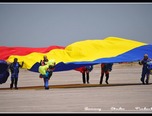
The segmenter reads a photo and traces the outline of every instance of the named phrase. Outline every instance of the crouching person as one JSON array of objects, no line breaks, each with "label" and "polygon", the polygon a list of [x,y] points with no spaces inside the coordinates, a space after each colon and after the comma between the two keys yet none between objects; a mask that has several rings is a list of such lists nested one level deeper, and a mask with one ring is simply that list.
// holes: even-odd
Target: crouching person
[{"label": "crouching person", "polygon": [[55,68],[55,61],[53,60],[49,60],[51,61],[48,61],[46,65],[40,66],[39,67],[40,76],[38,77],[43,78],[44,82],[44,87],[47,91],[49,88],[49,81],[53,73],[53,71]]}]

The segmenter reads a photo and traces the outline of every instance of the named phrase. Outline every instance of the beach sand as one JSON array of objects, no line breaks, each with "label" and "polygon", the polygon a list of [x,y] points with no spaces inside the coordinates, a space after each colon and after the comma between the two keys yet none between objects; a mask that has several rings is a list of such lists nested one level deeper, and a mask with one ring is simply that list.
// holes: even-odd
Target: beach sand
[{"label": "beach sand", "polygon": [[13,89],[11,90],[9,89],[10,83],[10,76],[6,83],[0,85],[0,113],[116,113],[114,112],[121,113],[152,113],[152,80],[150,76],[149,85],[143,85],[140,80],[142,67],[137,63],[133,63],[125,64],[114,64],[113,69],[110,73],[109,84],[105,84],[105,78],[104,76],[103,84],[99,86],[100,76],[100,65],[95,65],[93,70],[90,74],[90,84],[82,84],[82,80],[81,73],[74,70],[58,72],[54,72],[49,82],[50,90],[45,90],[43,86],[43,80],[39,77],[39,73],[29,71],[24,69],[20,69],[18,85],[19,89],[17,90]]}]

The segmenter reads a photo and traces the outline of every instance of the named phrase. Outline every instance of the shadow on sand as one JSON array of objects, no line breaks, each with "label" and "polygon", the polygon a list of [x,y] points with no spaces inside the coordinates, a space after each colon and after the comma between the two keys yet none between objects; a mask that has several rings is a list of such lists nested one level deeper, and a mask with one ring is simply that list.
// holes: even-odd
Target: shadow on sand
[{"label": "shadow on sand", "polygon": [[[144,85],[141,83],[124,83],[122,84],[101,84],[103,85],[97,84],[71,84],[57,85],[51,85],[49,86],[51,90],[52,89],[61,88],[61,89],[68,88],[76,88],[91,87],[104,87],[119,86],[123,86],[138,85]],[[27,87],[19,87],[19,90],[34,90],[32,89],[37,90],[41,90],[45,88],[42,86],[29,86]],[[12,90],[9,88],[0,88],[0,90]],[[152,83],[147,84],[149,85],[152,84]],[[146,83],[145,85],[147,85]]]}]

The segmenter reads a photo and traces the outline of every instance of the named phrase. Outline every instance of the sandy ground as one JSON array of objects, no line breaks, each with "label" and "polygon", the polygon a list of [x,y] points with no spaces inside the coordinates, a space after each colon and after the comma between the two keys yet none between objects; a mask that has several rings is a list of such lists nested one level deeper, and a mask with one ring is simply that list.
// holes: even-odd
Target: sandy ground
[{"label": "sandy ground", "polygon": [[18,90],[12,89],[14,90],[9,90],[10,80],[10,76],[6,83],[0,85],[0,113],[152,113],[152,79],[149,80],[150,84],[144,85],[140,82],[141,68],[143,68],[136,63],[134,64],[114,64],[112,72],[110,72],[109,85],[105,84],[105,77],[102,85],[99,85],[100,75],[100,65],[95,65],[93,70],[90,74],[90,84],[82,84],[82,80],[81,73],[77,71],[71,70],[72,71],[55,72],[51,78],[49,82],[50,88],[49,90],[45,90],[43,86],[43,80],[39,78],[39,73],[32,72],[22,69],[20,71],[19,77]]}]

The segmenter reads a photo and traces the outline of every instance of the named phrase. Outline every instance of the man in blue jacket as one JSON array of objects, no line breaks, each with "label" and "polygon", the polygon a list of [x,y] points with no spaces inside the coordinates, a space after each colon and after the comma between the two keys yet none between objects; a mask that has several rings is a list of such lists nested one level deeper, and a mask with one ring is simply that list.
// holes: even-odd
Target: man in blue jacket
[{"label": "man in blue jacket", "polygon": [[23,66],[24,62],[22,62],[22,65],[20,65],[17,58],[14,58],[14,62],[10,64],[10,67],[9,67],[11,71],[11,81],[10,88],[12,89],[13,88],[13,84],[15,84],[15,89],[18,89],[17,85],[18,81],[19,71],[19,67],[22,67]]},{"label": "man in blue jacket", "polygon": [[[152,61],[152,59],[148,58],[148,56],[149,55],[145,54],[143,59],[140,61],[139,62],[140,65],[143,65],[142,70],[141,79],[140,79],[144,85],[145,83],[145,81],[147,85],[149,80],[150,70],[148,68],[148,62]],[[146,81],[145,79],[146,76]]]}]

